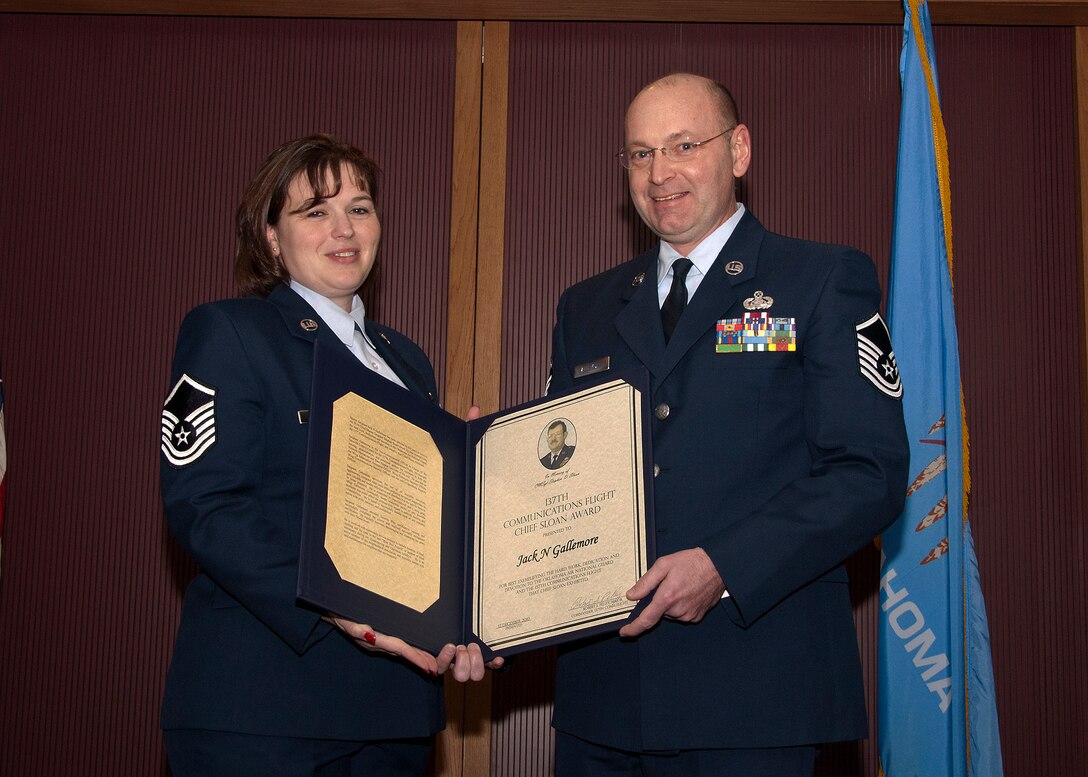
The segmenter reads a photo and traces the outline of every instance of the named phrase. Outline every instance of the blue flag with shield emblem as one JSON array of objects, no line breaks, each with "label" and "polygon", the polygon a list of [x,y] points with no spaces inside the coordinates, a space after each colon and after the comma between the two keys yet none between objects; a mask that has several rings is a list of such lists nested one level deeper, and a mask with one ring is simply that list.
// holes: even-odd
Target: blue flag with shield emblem
[{"label": "blue flag with shield emblem", "polygon": [[925,0],[905,0],[904,39],[900,67],[902,90],[895,215],[888,308],[891,336],[904,389],[904,412],[911,445],[911,477],[904,514],[881,538],[878,704],[880,761],[883,777],[993,777],[1003,775],[987,623],[967,514],[970,483],[952,285],[952,241],[947,147],[940,107],[931,28]]}]

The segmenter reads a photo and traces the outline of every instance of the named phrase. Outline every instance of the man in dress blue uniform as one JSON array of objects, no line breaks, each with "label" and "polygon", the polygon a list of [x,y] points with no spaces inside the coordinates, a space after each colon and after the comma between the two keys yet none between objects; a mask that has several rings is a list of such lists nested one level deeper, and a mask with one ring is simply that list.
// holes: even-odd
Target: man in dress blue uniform
[{"label": "man in dress blue uniform", "polygon": [[726,87],[703,77],[677,73],[649,84],[628,108],[623,162],[635,208],[660,241],[654,249],[565,291],[559,303],[553,339],[552,392],[579,386],[578,367],[608,357],[613,370],[645,365],[651,375],[657,561],[627,594],[631,600],[650,599],[643,611],[615,635],[574,643],[560,652],[553,724],[557,733],[557,775],[811,775],[820,743],[864,737],[867,733],[860,668],[844,561],[895,519],[905,498],[908,456],[894,355],[880,312],[881,292],[871,259],[855,250],[792,239],[768,232],[735,198],[735,184],[752,161],[751,138]]}]

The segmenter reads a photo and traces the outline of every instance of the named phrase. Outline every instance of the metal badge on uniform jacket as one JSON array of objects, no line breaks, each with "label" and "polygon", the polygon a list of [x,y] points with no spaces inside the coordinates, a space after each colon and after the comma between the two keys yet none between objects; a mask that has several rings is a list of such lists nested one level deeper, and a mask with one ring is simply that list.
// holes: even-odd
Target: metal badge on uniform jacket
[{"label": "metal badge on uniform jacket", "polygon": [[888,330],[879,313],[875,313],[870,318],[856,325],[858,358],[860,373],[883,393],[894,398],[902,398],[903,390]]},{"label": "metal badge on uniform jacket", "polygon": [[196,461],[215,444],[216,438],[214,398],[217,390],[202,385],[184,373],[165,400],[162,416],[162,453],[170,464],[177,467],[185,466]]},{"label": "metal badge on uniform jacket", "polygon": [[716,327],[716,353],[725,353],[765,351],[796,351],[797,326],[795,317],[773,317],[766,313],[745,313],[742,318],[718,320]]},{"label": "metal badge on uniform jacket", "polygon": [[774,301],[772,297],[766,295],[761,291],[757,290],[752,297],[746,298],[743,302],[743,307],[747,310],[765,310],[770,309]]}]

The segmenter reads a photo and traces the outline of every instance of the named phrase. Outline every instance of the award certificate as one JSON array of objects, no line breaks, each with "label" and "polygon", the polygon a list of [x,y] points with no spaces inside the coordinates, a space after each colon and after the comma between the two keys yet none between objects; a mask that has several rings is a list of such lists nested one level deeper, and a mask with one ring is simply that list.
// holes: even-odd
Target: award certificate
[{"label": "award certificate", "polygon": [[637,605],[624,596],[653,559],[647,374],[640,370],[466,422],[371,372],[346,351],[320,341],[315,348],[306,487],[300,548],[298,598],[310,607],[361,622],[435,653],[446,643],[480,642],[486,656],[506,655],[619,627]]}]

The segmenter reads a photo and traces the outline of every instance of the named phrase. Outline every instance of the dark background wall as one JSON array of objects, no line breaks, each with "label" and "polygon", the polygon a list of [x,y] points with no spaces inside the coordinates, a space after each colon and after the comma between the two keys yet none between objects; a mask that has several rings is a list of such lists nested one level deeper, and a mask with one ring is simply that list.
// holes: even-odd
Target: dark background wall
[{"label": "dark background wall", "polygon": [[[10,477],[0,587],[0,775],[164,773],[156,713],[184,584],[194,570],[166,534],[157,489],[158,418],[176,327],[188,307],[231,293],[232,213],[240,188],[274,144],[314,130],[332,130],[370,150],[386,170],[381,263],[364,296],[370,312],[417,339],[445,375],[454,45],[453,23],[28,16],[0,16],[0,239],[0,352],[3,356]],[[952,165],[955,277],[975,487],[972,520],[989,613],[1007,775],[1077,774],[1088,757],[1085,555],[1083,311],[1075,210],[1072,33],[1068,28],[938,27],[935,36]],[[626,199],[623,174],[614,160],[625,104],[643,82],[678,67],[716,74],[733,87],[754,137],[755,159],[741,198],[772,230],[861,246],[886,275],[897,143],[899,26],[845,26],[516,23],[511,26],[501,402],[504,406],[540,394],[546,372],[553,305],[562,287],[630,256],[649,241]],[[529,655],[493,685],[492,774],[549,775],[550,653]],[[851,562],[859,637],[869,677],[875,677],[876,557],[870,550]],[[874,747],[867,743],[835,747],[822,760],[823,774],[875,776]]]},{"label": "dark background wall", "polygon": [[158,492],[159,421],[176,331],[185,312],[198,302],[233,295],[233,214],[242,188],[273,146],[316,130],[335,133],[369,150],[388,174],[381,201],[384,241],[365,299],[369,313],[412,336],[432,356],[441,386],[444,375],[454,51],[454,23],[0,16],[0,163],[4,184],[0,193],[0,328],[9,455],[9,479],[0,595],[0,775],[147,775],[164,771],[157,712],[184,588],[195,568],[167,535]]}]

